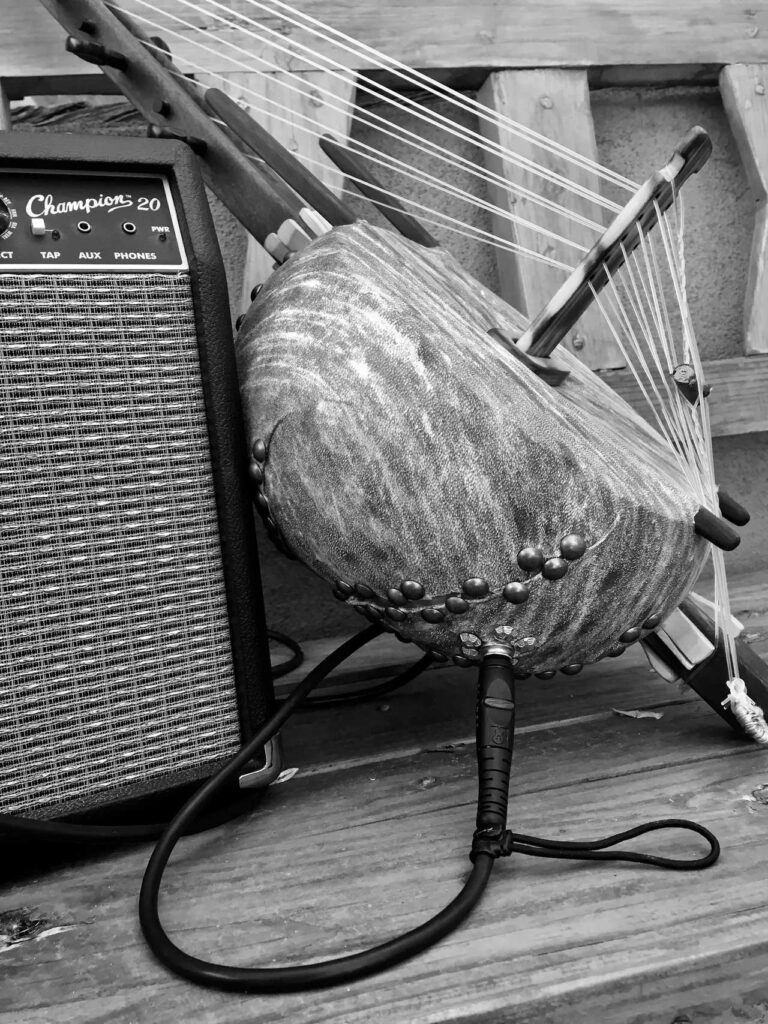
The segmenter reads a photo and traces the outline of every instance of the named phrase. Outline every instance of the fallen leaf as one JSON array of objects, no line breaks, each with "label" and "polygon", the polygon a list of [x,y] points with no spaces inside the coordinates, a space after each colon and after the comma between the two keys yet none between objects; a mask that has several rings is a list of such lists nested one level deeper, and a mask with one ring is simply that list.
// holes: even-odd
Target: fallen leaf
[{"label": "fallen leaf", "polygon": [[664,713],[646,710],[623,710],[612,708],[613,713],[620,716],[636,719],[661,719]]}]

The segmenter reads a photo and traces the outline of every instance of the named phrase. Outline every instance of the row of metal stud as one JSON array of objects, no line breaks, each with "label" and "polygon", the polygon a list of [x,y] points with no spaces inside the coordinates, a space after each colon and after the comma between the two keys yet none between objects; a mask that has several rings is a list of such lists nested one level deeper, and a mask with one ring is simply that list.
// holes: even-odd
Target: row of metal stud
[{"label": "row of metal stud", "polygon": [[[531,546],[523,548],[518,552],[517,561],[521,569],[532,574],[539,573],[546,579],[553,580],[562,578],[568,570],[569,563],[580,558],[586,550],[586,542],[580,534],[569,534],[560,541],[559,556],[547,557],[541,548]],[[410,602],[420,601],[425,595],[425,587],[415,580],[405,580],[397,587],[388,588],[386,598],[389,603],[384,608],[385,613],[392,622],[404,622],[408,613],[402,606]],[[480,577],[472,577],[462,582],[461,593],[448,595],[444,602],[446,611],[457,616],[465,614],[471,608],[467,598],[477,600],[488,596],[491,591],[488,581]],[[354,596],[362,600],[382,600],[367,584],[361,583],[352,584],[340,579],[335,581],[333,591],[338,600],[346,601]],[[505,600],[513,604],[522,604],[528,600],[530,593],[529,583],[514,580],[504,586],[501,593]],[[436,607],[428,607],[420,610],[421,617],[427,622],[436,624],[445,620],[445,612]]]},{"label": "row of metal stud", "polygon": [[270,538],[281,553],[292,560],[296,557],[291,550],[283,534],[271,513],[269,501],[264,491],[264,482],[265,478],[263,465],[266,460],[267,452],[266,446],[263,440],[259,439],[253,443],[251,452],[252,458],[249,467],[250,476],[256,488],[255,504],[261,516],[268,534]]},{"label": "row of metal stud", "polygon": [[[604,657],[617,657],[623,654],[629,646],[639,640],[643,631],[650,632],[658,626],[662,619],[661,613],[653,613],[639,626],[630,627],[620,635],[617,642],[605,652]],[[580,673],[584,666],[580,663],[573,663],[560,668],[559,670],[562,674],[574,676]],[[553,678],[557,670],[548,670],[540,673],[533,673],[536,678],[546,680]],[[532,673],[516,674],[517,678],[524,679],[530,678]]]},{"label": "row of metal stud", "polygon": [[[621,634],[616,644],[607,650],[602,657],[617,657],[623,654],[628,647],[639,639],[643,631],[650,632],[660,624],[662,618],[661,613],[653,613],[639,626],[631,627]],[[459,635],[463,653],[453,656],[452,660],[459,667],[471,667],[478,662],[483,641],[478,635],[466,632]],[[515,673],[517,679],[527,679],[534,675],[537,679],[548,680],[556,675],[557,670],[548,670],[538,673],[532,673],[516,668]],[[396,632],[395,636],[403,642],[413,642],[439,660],[448,660],[448,656],[416,640],[410,641]],[[527,637],[512,642],[522,655],[535,646],[535,638]],[[354,608],[372,621],[379,621],[381,612],[366,605],[359,605]],[[574,676],[580,673],[585,665],[581,663],[572,663],[558,669],[562,674]],[[497,627],[493,639],[501,639],[498,635],[500,628],[511,633],[512,627]]]}]

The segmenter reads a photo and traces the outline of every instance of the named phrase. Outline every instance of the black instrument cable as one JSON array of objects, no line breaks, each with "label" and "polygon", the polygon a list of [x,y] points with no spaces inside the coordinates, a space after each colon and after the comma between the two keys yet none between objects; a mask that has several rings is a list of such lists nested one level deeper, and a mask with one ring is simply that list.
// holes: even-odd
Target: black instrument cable
[{"label": "black instrument cable", "polygon": [[[454,930],[477,905],[488,882],[496,858],[518,852],[537,856],[591,860],[620,860],[682,870],[707,868],[717,860],[720,850],[716,837],[706,827],[680,818],[650,822],[602,840],[582,842],[555,841],[514,833],[505,828],[511,770],[515,707],[512,662],[506,652],[489,650],[481,662],[477,708],[477,748],[479,783],[476,826],[470,856],[473,867],[459,894],[438,914],[409,932],[362,952],[314,964],[272,968],[243,968],[205,961],[181,950],[167,935],[159,919],[158,898],[165,867],[180,836],[226,781],[235,775],[259,747],[266,743],[305,699],[308,693],[341,661],[379,633],[382,627],[372,625],[344,644],[306,676],[252,741],[191,798],[171,823],[153,851],[143,879],[139,903],[139,917],[144,936],[153,953],[168,969],[196,983],[227,990],[255,993],[283,993],[342,984],[376,973],[418,954]],[[671,858],[633,852],[608,852],[606,848],[655,830],[670,828],[686,829],[701,835],[709,844],[709,853],[694,859]]]},{"label": "black instrument cable", "polygon": [[[403,687],[412,681],[434,662],[434,655],[428,652],[406,669],[390,679],[374,686],[347,688],[342,692],[338,692],[305,697],[301,709],[344,705],[383,697]],[[299,643],[286,634],[269,629],[267,634],[270,639],[290,649],[293,653],[292,657],[272,668],[273,680],[281,677],[297,669],[304,661],[304,653]],[[278,698],[278,703],[282,703],[285,698]]]},{"label": "black instrument cable", "polygon": [[304,660],[304,653],[299,643],[288,635],[272,629],[267,629],[267,638],[286,647],[293,653],[291,657],[280,663],[271,667],[271,674],[273,679],[281,677],[300,667]]},{"label": "black instrument cable", "polygon": [[[515,716],[514,679],[510,654],[500,647],[487,650],[480,666],[477,707],[476,736],[479,780],[476,825],[470,855],[472,868],[459,894],[434,917],[406,933],[362,952],[314,964],[272,968],[242,968],[205,961],[180,949],[167,935],[159,919],[158,898],[165,868],[179,838],[190,831],[208,804],[279,730],[317,684],[350,655],[382,632],[380,625],[372,625],[341,645],[303,679],[252,739],[189,799],[163,832],[151,856],[143,878],[139,901],[139,917],[143,934],[154,955],[171,971],[196,983],[226,990],[255,993],[284,993],[343,984],[390,967],[421,952],[457,928],[478,903],[489,880],[495,859],[516,852],[535,856],[568,859],[626,861],[679,870],[696,870],[711,866],[721,853],[717,838],[702,825],[681,818],[652,821],[601,840],[581,842],[548,840],[509,831],[506,827]],[[703,837],[709,843],[709,852],[698,858],[680,859],[633,852],[610,851],[606,848],[657,830],[671,828],[689,830]],[[0,831],[15,834],[14,819],[0,815]],[[62,824],[60,828],[77,829],[76,825]],[[25,822],[32,827],[51,823]]]}]

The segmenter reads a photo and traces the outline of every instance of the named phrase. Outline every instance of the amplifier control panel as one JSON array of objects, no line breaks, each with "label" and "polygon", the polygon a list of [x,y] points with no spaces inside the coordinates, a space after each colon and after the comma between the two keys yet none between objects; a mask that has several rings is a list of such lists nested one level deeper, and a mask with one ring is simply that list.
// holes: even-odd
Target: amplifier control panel
[{"label": "amplifier control panel", "polygon": [[189,269],[168,180],[161,175],[144,174],[23,170],[0,168],[0,272],[35,271],[177,271]]}]

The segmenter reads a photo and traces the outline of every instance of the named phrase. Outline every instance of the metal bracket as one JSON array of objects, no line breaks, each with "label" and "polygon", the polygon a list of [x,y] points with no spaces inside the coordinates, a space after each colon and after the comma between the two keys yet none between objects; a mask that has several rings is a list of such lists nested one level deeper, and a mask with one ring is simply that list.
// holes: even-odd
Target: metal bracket
[{"label": "metal bracket", "polygon": [[715,646],[678,607],[660,624],[655,633],[685,669],[690,670],[712,655],[715,650]]},{"label": "metal bracket", "polygon": [[[729,694],[728,686],[729,670],[724,645],[715,633],[713,620],[710,611],[713,605],[698,595],[690,595],[675,612],[662,623],[656,632],[646,635],[641,642],[651,665],[664,678],[672,682],[680,680],[690,687],[741,735],[745,735],[745,729],[728,704],[722,704]],[[740,676],[751,699],[764,713],[768,715],[768,664],[741,639],[736,639],[736,646]]]},{"label": "metal bracket", "polygon": [[265,788],[275,781],[281,772],[283,760],[280,738],[279,734],[267,741],[264,748],[265,764],[260,768],[245,772],[239,776],[238,783],[240,789],[258,789]]},{"label": "metal bracket", "polygon": [[559,387],[570,375],[570,370],[557,360],[550,357],[543,357],[533,356],[521,350],[517,345],[520,335],[515,335],[508,331],[496,327],[489,329],[487,333],[499,341],[502,345],[531,371],[553,387]]}]

